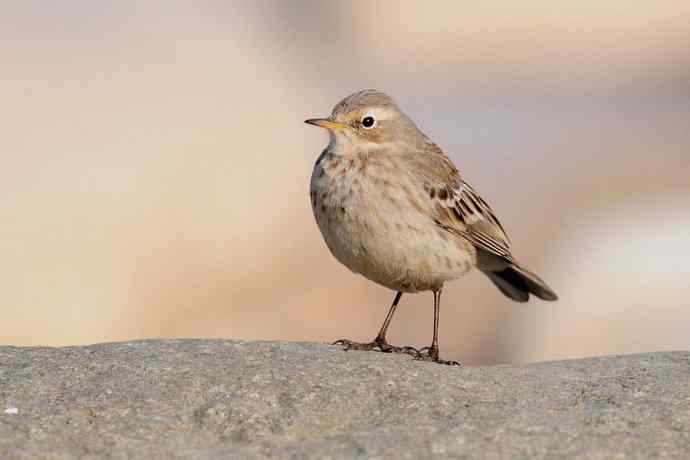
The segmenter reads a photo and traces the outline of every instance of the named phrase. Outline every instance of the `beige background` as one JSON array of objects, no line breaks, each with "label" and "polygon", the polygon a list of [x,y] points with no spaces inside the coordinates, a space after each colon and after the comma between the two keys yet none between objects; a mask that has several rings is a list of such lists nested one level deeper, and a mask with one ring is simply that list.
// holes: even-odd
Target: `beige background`
[{"label": "beige background", "polygon": [[[507,2],[145,2],[21,2],[0,6],[0,309],[0,344],[59,345],[154,337],[212,337],[330,341],[338,338],[371,339],[394,294],[346,271],[327,252],[311,215],[307,191],[312,164],[326,142],[326,134],[301,123],[304,118],[327,115],[338,100],[355,90],[371,87],[386,90],[449,155],[498,212],[511,235],[518,258],[549,281],[562,298],[558,303],[513,304],[477,272],[446,287],[442,309],[441,345],[444,356],[471,364],[539,360],[602,354],[690,348],[690,52],[690,3],[675,1],[584,1],[572,3],[545,1]],[[424,346],[431,339],[431,293],[404,297],[391,331],[392,342]]]}]

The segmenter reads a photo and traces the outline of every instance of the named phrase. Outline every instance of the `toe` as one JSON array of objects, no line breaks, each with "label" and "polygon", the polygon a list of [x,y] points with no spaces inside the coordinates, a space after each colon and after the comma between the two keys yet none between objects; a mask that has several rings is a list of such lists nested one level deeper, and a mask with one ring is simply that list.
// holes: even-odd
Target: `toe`
[{"label": "toe", "polygon": [[336,341],[331,345],[340,346],[346,351],[355,347],[360,344],[347,339],[341,339]]},{"label": "toe", "polygon": [[419,355],[419,351],[415,348],[410,346],[404,346],[402,347],[398,347],[395,351],[396,353],[400,353],[410,355],[415,357]]}]

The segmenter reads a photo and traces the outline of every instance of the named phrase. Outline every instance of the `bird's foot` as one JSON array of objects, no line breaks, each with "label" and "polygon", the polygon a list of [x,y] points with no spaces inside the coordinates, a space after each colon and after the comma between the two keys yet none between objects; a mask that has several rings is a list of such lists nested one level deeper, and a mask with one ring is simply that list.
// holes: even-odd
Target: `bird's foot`
[{"label": "bird's foot", "polygon": [[420,349],[415,357],[416,360],[434,362],[439,364],[457,366],[462,366],[462,364],[456,361],[452,361],[440,359],[439,354],[438,348],[434,347],[425,347]]},{"label": "bird's foot", "polygon": [[366,351],[377,351],[387,353],[394,353],[407,354],[417,358],[419,352],[416,348],[407,346],[401,347],[394,346],[390,344],[383,338],[377,337],[374,341],[367,343],[361,343],[346,339],[341,339],[333,343],[333,345],[341,345],[345,351],[353,350]]}]

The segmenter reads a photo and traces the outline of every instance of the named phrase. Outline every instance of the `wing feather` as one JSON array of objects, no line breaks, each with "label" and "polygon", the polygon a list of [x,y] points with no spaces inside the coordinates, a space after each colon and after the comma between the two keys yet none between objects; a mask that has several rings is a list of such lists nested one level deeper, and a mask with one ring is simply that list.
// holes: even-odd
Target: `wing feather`
[{"label": "wing feather", "polygon": [[506,232],[489,204],[477,193],[475,189],[462,179],[457,169],[441,150],[434,144],[430,142],[427,152],[411,155],[408,160],[413,162],[413,173],[424,180],[425,188],[432,203],[431,209],[434,213],[434,220],[439,226],[450,232],[464,237],[476,247],[502,259],[508,262],[513,262],[510,247],[510,241]]}]

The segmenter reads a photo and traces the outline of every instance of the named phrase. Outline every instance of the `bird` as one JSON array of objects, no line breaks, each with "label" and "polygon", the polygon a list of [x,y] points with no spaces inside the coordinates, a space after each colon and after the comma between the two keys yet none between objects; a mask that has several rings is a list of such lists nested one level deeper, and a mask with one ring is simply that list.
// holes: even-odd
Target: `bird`
[{"label": "bird", "polygon": [[[451,365],[460,363],[440,359],[438,335],[441,294],[445,283],[461,277],[475,267],[484,273],[505,296],[517,302],[527,302],[531,294],[546,301],[557,301],[557,295],[545,282],[518,262],[512,254],[509,237],[492,208],[464,178],[448,156],[404,113],[390,96],[378,90],[368,89],[353,93],[336,104],[329,117],[306,119],[305,123],[327,129],[330,141],[316,160],[310,182],[310,199],[314,217],[328,249],[337,260],[351,271],[396,292],[388,313],[377,335],[372,342],[362,343],[342,338],[334,343],[348,350],[369,350],[408,354],[419,360]],[[387,342],[386,334],[403,293],[417,293],[432,291],[434,303],[433,335],[431,345],[418,350],[412,347],[398,347]]]}]

